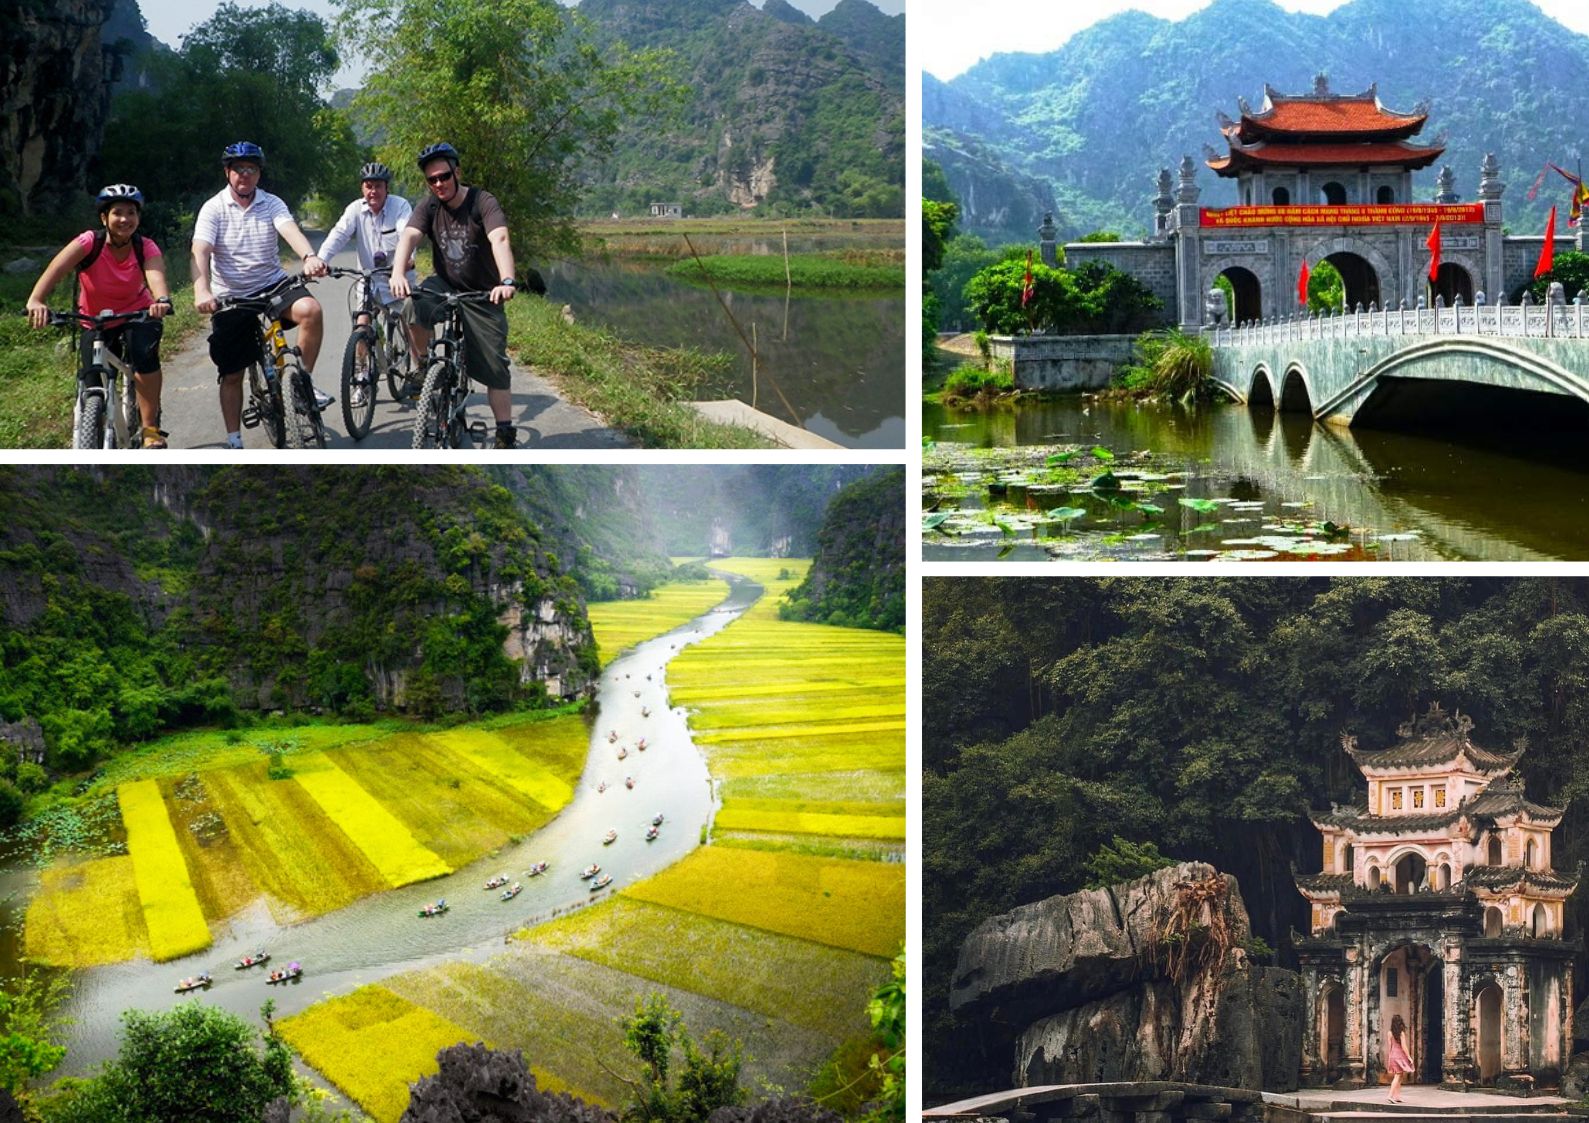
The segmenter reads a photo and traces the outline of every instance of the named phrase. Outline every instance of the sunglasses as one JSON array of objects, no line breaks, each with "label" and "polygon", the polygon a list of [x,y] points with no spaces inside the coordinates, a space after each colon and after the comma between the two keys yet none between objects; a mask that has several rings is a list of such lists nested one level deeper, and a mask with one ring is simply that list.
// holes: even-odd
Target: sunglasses
[{"label": "sunglasses", "polygon": [[438,186],[451,180],[455,174],[453,170],[449,170],[446,172],[426,177],[428,183],[433,186]]},{"label": "sunglasses", "polygon": [[239,165],[235,164],[230,166],[229,170],[243,176],[258,176],[262,170],[259,167],[251,165]]}]

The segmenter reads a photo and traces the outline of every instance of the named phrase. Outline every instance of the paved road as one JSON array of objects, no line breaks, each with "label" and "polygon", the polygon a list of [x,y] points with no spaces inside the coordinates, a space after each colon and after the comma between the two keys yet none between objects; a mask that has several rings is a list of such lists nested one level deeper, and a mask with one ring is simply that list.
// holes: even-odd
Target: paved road
[{"label": "paved road", "polygon": [[[411,448],[415,406],[391,402],[383,382],[370,432],[362,442],[346,436],[340,393],[341,363],[351,328],[349,305],[352,278],[323,278],[311,287],[325,312],[325,336],[314,374],[316,386],[340,399],[325,413],[328,448]],[[172,448],[222,448],[225,436],[218,403],[215,370],[208,357],[207,327],[181,347],[164,355],[163,422]],[[632,447],[628,439],[579,406],[562,399],[550,381],[514,361],[511,387],[520,447],[554,449],[607,449]],[[492,422],[483,392],[476,383],[469,407],[470,421]],[[273,450],[261,427],[242,432],[246,449]],[[331,263],[339,267],[358,268],[350,250]],[[540,299],[531,295],[515,299]]]}]

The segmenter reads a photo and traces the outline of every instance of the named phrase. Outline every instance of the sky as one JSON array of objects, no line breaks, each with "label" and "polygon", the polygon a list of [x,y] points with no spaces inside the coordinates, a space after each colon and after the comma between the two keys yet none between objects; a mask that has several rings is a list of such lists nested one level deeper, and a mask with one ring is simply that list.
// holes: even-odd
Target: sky
[{"label": "sky", "polygon": [[[909,34],[913,59],[928,73],[947,82],[992,53],[1017,51],[1043,53],[1057,49],[1076,32],[1119,12],[1135,9],[1175,22],[1207,6],[1212,0],[1087,0],[1086,4],[1059,0],[1037,3],[1025,0],[910,0]],[[1582,0],[1532,0],[1547,15],[1573,30],[1589,35],[1589,5]],[[1277,0],[1283,9],[1322,15],[1340,6],[1346,0]]]},{"label": "sky", "polygon": [[[180,45],[180,38],[198,24],[209,18],[219,6],[219,0],[139,0],[148,31],[157,39],[174,48]],[[330,0],[280,0],[288,9],[313,11],[331,22],[337,12]],[[834,7],[839,0],[789,0],[793,5],[816,19]],[[359,85],[363,67],[349,66],[340,71],[333,82],[334,87]],[[897,15],[905,9],[906,0],[870,0],[888,15]],[[270,0],[235,0],[241,8],[267,7]],[[757,7],[763,6],[765,0],[749,0]],[[566,4],[571,0],[559,0]]]}]

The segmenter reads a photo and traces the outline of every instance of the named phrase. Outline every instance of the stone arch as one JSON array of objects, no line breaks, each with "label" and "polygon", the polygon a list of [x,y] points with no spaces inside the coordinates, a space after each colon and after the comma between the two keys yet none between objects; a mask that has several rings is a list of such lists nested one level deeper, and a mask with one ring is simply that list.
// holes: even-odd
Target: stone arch
[{"label": "stone arch", "polygon": [[1371,861],[1367,869],[1365,877],[1365,885],[1371,890],[1375,890],[1379,889],[1382,883],[1382,872],[1378,864]]},{"label": "stone arch", "polygon": [[1500,937],[1503,933],[1504,916],[1502,910],[1494,905],[1487,905],[1484,909],[1484,922],[1483,935],[1487,938]]},{"label": "stone arch", "polygon": [[1331,977],[1323,980],[1318,992],[1316,1010],[1317,1027],[1319,1047],[1319,1059],[1327,1079],[1333,1079],[1343,1062],[1345,1049],[1345,1012],[1344,989],[1340,980]]},{"label": "stone arch", "polygon": [[[1366,262],[1375,275],[1380,307],[1384,308],[1391,303],[1399,273],[1394,263],[1377,244],[1365,237],[1346,234],[1319,235],[1311,241],[1300,243],[1295,247],[1310,261],[1329,260],[1340,270],[1340,265],[1333,260],[1339,254],[1349,254]],[[1347,311],[1355,311],[1355,301],[1362,298],[1354,293],[1350,280],[1343,270],[1343,279],[1348,280],[1346,293]],[[1361,299],[1365,309],[1369,306],[1370,300]],[[1426,272],[1419,275],[1426,278]]]},{"label": "stone arch", "polygon": [[1324,259],[1337,269],[1343,279],[1346,311],[1355,311],[1357,307],[1383,306],[1380,274],[1366,257],[1354,250],[1342,249],[1327,255]]},{"label": "stone arch", "polygon": [[1216,278],[1227,275],[1234,289],[1235,305],[1231,311],[1231,323],[1238,324],[1259,320],[1272,311],[1265,306],[1262,282],[1253,267],[1264,259],[1251,256],[1226,255],[1207,259],[1202,263],[1203,282],[1200,290],[1206,292],[1213,287]]},{"label": "stone arch", "polygon": [[1277,186],[1273,188],[1271,195],[1272,204],[1276,206],[1286,206],[1290,205],[1290,192],[1288,188],[1284,186]]},{"label": "stone arch", "polygon": [[1504,1004],[1504,994],[1500,983],[1492,976],[1487,975],[1475,981],[1473,1003],[1475,1053],[1481,1082],[1493,1082],[1501,1072],[1501,1035]]},{"label": "stone arch", "polygon": [[1319,198],[1322,205],[1334,206],[1345,205],[1349,199],[1345,185],[1337,180],[1331,180],[1322,184],[1319,189]]},{"label": "stone arch", "polygon": [[1525,841],[1523,861],[1524,867],[1530,869],[1536,868],[1537,849],[1535,840],[1530,838]]},{"label": "stone arch", "polygon": [[1504,864],[1504,849],[1502,839],[1498,833],[1491,833],[1487,845],[1487,864],[1491,866],[1499,866]]},{"label": "stone arch", "polygon": [[1531,919],[1531,935],[1537,938],[1548,936],[1551,930],[1549,913],[1543,902],[1537,902],[1532,910]]},{"label": "stone arch", "polygon": [[1473,275],[1469,268],[1455,260],[1442,260],[1436,279],[1431,285],[1430,304],[1438,297],[1446,307],[1452,306],[1460,296],[1463,306],[1473,306],[1476,287]]},{"label": "stone arch", "polygon": [[1297,363],[1292,363],[1286,370],[1282,380],[1281,391],[1278,397],[1278,407],[1281,412],[1305,412],[1311,416],[1313,412],[1313,393],[1306,371]]},{"label": "stone arch", "polygon": [[1442,851],[1434,856],[1431,863],[1431,879],[1434,890],[1444,891],[1449,889],[1451,884],[1451,862],[1449,854]]},{"label": "stone arch", "polygon": [[1382,205],[1393,204],[1396,202],[1395,195],[1395,188],[1389,185],[1382,185],[1377,189],[1375,203]]},{"label": "stone arch", "polygon": [[1268,410],[1274,410],[1276,403],[1276,397],[1272,376],[1266,364],[1261,363],[1254,367],[1248,389],[1248,406],[1258,406]]},{"label": "stone arch", "polygon": [[1428,868],[1428,860],[1421,850],[1414,848],[1407,848],[1392,855],[1387,859],[1393,870],[1393,891],[1398,894],[1410,894],[1418,892],[1426,884]]},{"label": "stone arch", "polygon": [[1350,842],[1344,840],[1341,844],[1341,854],[1338,860],[1338,868],[1347,873],[1353,872],[1355,861],[1355,849]]}]

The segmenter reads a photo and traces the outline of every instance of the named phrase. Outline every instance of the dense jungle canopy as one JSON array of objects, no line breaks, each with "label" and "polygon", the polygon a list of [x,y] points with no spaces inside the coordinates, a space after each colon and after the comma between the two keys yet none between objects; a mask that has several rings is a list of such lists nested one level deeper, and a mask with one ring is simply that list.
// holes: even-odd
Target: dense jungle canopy
[{"label": "dense jungle canopy", "polygon": [[[1554,867],[1570,872],[1589,851],[1589,682],[1589,578],[1243,578],[1172,579],[933,578],[923,582],[923,909],[926,1102],[1008,1085],[1009,1057],[982,1048],[974,1026],[956,1026],[947,1009],[948,982],[962,938],[985,917],[1087,884],[1088,863],[1116,837],[1155,844],[1167,856],[1208,861],[1238,877],[1255,933],[1272,948],[1278,965],[1295,967],[1290,934],[1308,919],[1290,874],[1320,869],[1319,836],[1306,815],[1366,790],[1339,742],[1344,731],[1372,750],[1394,744],[1396,726],[1433,701],[1471,716],[1475,743],[1502,749],[1525,737],[1529,746],[1519,766],[1531,800],[1568,809],[1554,836]],[[1582,892],[1568,900],[1566,936],[1583,933],[1588,912]]]}]

